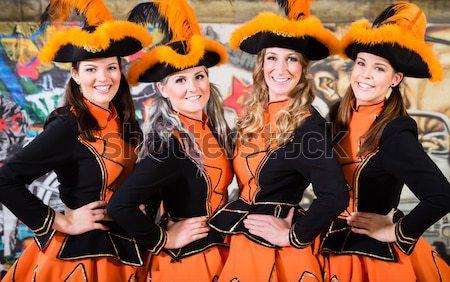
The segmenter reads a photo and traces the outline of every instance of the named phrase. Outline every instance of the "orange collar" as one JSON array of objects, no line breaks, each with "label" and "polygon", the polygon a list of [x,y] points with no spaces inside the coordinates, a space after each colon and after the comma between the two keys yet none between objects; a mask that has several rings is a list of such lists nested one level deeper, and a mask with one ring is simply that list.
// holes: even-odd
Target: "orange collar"
[{"label": "orange collar", "polygon": [[351,104],[352,108],[353,111],[356,112],[370,114],[375,113],[379,114],[382,110],[384,108],[385,102],[387,100],[381,100],[383,101],[374,104],[366,105],[362,105],[356,106],[356,99],[353,99]]},{"label": "orange collar", "polygon": [[202,116],[202,120],[196,119],[188,116],[176,111],[174,111],[177,115],[182,123],[187,127],[185,128],[189,128],[193,127],[194,130],[199,129],[205,129],[205,125],[206,125],[208,121],[208,117],[203,111]]},{"label": "orange collar", "polygon": [[270,115],[276,114],[279,111],[288,104],[288,99],[284,100],[272,102],[269,102],[267,106],[267,110]]},{"label": "orange collar", "polygon": [[117,118],[118,115],[116,110],[113,104],[111,102],[110,105],[110,109],[105,109],[96,104],[89,100],[85,99],[84,100],[86,105],[90,112],[94,117],[97,121],[100,127],[101,128],[105,128],[110,120]]}]

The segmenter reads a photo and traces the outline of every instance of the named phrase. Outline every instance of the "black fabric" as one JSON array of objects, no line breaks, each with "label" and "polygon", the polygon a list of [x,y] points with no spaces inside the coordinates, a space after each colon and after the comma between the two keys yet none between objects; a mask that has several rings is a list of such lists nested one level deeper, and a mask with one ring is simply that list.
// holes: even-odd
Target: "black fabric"
[{"label": "black fabric", "polygon": [[[165,63],[159,63],[146,70],[138,79],[139,82],[158,82],[167,76],[174,73],[182,70],[164,62]],[[210,50],[206,50],[203,56],[198,63],[188,67],[204,66],[208,68],[213,66],[217,64],[220,60],[220,55]],[[179,54],[185,55],[190,51],[186,49],[187,43],[186,41],[177,41],[166,45],[171,48]]]},{"label": "black fabric", "polygon": [[303,209],[298,204],[292,203],[272,203],[274,204],[267,203],[255,205],[251,205],[240,199],[238,199],[227,204],[217,213],[209,219],[208,223],[216,230],[225,234],[242,234],[254,242],[271,248],[279,248],[259,236],[257,236],[249,233],[245,227],[243,221],[249,214],[256,214],[275,215],[278,217],[282,218],[286,217],[290,209],[293,207],[298,211],[294,213],[293,222],[297,222],[302,215],[303,217]]},{"label": "black fabric", "polygon": [[[378,153],[371,158],[361,171],[358,181],[358,199],[357,204],[358,211],[365,212],[371,212],[379,214],[387,214],[392,208],[396,208],[399,204],[401,191],[405,183],[420,201],[414,209],[397,223],[405,236],[412,239],[408,247],[403,246],[401,249],[408,253],[412,252],[414,243],[431,225],[450,212],[450,184],[436,165],[425,152],[417,138],[417,126],[414,120],[409,117],[402,116],[395,119],[389,123],[383,132]],[[333,223],[332,229],[327,235],[322,244],[321,250],[339,254],[353,253],[390,261],[396,260],[395,253],[386,257],[386,252],[392,249],[393,242],[388,245],[366,236],[360,236],[349,241],[342,235],[351,233],[344,220],[338,219]]]},{"label": "black fabric", "polygon": [[[160,233],[166,232],[156,224],[153,218],[145,215],[139,209],[139,204],[148,203],[159,194],[163,202],[165,211],[175,220],[207,215],[208,186],[204,176],[199,172],[196,164],[187,157],[181,145],[176,137],[172,136],[169,144],[160,153],[148,156],[137,164],[134,170],[119,187],[112,197],[107,207],[108,213],[114,220],[131,234],[142,245],[149,250],[154,250],[158,248],[164,235]],[[213,246],[225,246],[224,237],[216,231],[211,230],[206,238],[195,241],[180,249],[172,250],[162,250],[177,260],[202,251]]]},{"label": "black fabric", "polygon": [[[85,145],[78,141],[78,128],[76,118],[68,108],[64,107],[56,110],[51,113],[42,133],[5,163],[0,169],[0,201],[4,204],[23,222],[32,229],[38,229],[43,226],[50,212],[54,218],[54,212],[26,188],[26,184],[50,171],[55,171],[60,184],[59,189],[61,201],[69,208],[76,209],[94,201],[100,200],[100,190],[102,186],[102,172],[96,158]],[[133,240],[127,237],[126,233],[113,223],[104,223],[110,226],[110,231],[102,231],[98,230],[79,235],[66,235],[67,244],[62,245],[60,252],[62,258],[69,260],[81,257],[107,257],[114,256],[124,263],[135,265],[143,265],[141,252]],[[54,220],[49,220],[49,232],[42,234],[36,234],[36,242],[40,249],[44,249],[53,237],[55,231],[50,227]],[[118,244],[114,247],[112,242],[114,234],[121,235],[125,243]],[[126,254],[120,259],[117,254]]]},{"label": "black fabric", "polygon": [[0,186],[1,202],[9,209],[24,223],[32,230],[38,229],[42,226],[49,213],[48,207],[28,190],[25,185],[30,183],[44,174],[57,168],[67,168],[67,162],[71,159],[77,137],[77,126],[75,117],[67,115],[56,117],[52,115],[44,128],[44,131],[25,147],[8,160],[0,169]]},{"label": "black fabric", "polygon": [[[331,145],[325,132],[325,120],[314,110],[309,118],[296,130],[292,141],[272,152],[256,177],[259,177],[259,191],[256,195],[254,204],[250,205],[239,199],[226,205],[213,216],[209,222],[212,227],[222,232],[232,234],[241,233],[256,242],[269,247],[274,247],[264,240],[250,234],[243,224],[243,219],[249,214],[271,214],[278,217],[285,217],[291,207],[298,207],[292,223],[295,224],[294,233],[300,242],[305,243],[312,242],[319,234],[327,229],[331,223],[348,205],[348,195],[343,174],[339,164],[332,155]],[[312,183],[314,192],[317,197],[305,213],[297,206],[302,198],[304,191]],[[267,151],[254,152],[266,155]]]},{"label": "black fabric", "polygon": [[297,51],[305,56],[310,60],[318,60],[326,58],[330,55],[328,48],[317,40],[316,38],[310,36],[296,37],[287,37],[279,35],[269,32],[259,32],[243,40],[240,45],[240,49],[244,51],[252,54],[256,54],[260,51],[265,48],[276,47],[285,48]]},{"label": "black fabric", "polygon": [[359,52],[364,52],[373,54],[387,59],[396,71],[401,72],[407,77],[426,78],[430,78],[431,76],[427,65],[418,54],[395,43],[373,44],[369,45],[358,43],[351,43],[345,50],[346,55],[353,60],[355,60]]},{"label": "black fabric", "polygon": [[387,173],[393,176],[401,183],[405,183],[414,194],[420,201],[418,205],[407,215],[403,219],[401,223],[401,229],[408,237],[419,238],[431,225],[450,212],[450,184],[436,165],[426,153],[417,138],[417,126],[414,120],[408,117],[399,117],[388,125],[382,135],[380,150],[380,163]]}]

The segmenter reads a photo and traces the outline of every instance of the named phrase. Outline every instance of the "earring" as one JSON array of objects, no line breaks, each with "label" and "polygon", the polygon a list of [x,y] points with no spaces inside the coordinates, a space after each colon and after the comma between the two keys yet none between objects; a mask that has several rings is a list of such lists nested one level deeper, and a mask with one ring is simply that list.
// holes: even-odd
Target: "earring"
[{"label": "earring", "polygon": [[393,88],[396,86],[395,83],[392,83],[391,86]]}]

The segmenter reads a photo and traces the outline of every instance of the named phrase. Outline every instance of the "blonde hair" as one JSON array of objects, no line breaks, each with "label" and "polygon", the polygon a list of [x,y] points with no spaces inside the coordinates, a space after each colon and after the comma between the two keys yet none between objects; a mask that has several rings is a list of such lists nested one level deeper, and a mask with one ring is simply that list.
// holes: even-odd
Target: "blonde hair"
[{"label": "blonde hair", "polygon": [[[155,87],[156,91],[152,98],[152,103],[147,112],[147,119],[144,125],[144,138],[143,145],[139,154],[139,161],[149,156],[153,156],[169,146],[169,141],[174,131],[177,131],[180,135],[181,140],[185,149],[186,154],[197,162],[200,169],[204,166],[201,157],[202,153],[196,144],[194,135],[185,127],[173,110],[169,100],[163,97],[159,90]],[[225,151],[226,157],[231,158],[232,154],[231,142],[229,141],[230,135],[230,130],[226,122],[224,115],[223,103],[220,92],[216,86],[210,83],[210,96],[205,110],[208,117],[208,125],[216,137],[219,144]],[[160,81],[161,85],[166,85],[168,80],[168,76]],[[204,71],[208,74],[206,66]]]},{"label": "blonde hair", "polygon": [[253,90],[244,102],[244,110],[243,114],[239,116],[236,123],[237,131],[237,142],[243,144],[247,143],[251,139],[262,133],[266,141],[267,146],[274,142],[279,145],[285,144],[290,140],[295,129],[298,128],[306,116],[310,113],[311,105],[315,97],[312,91],[310,80],[306,78],[309,64],[309,60],[301,54],[298,53],[302,67],[302,73],[299,82],[288,95],[289,99],[287,106],[280,112],[276,122],[277,131],[274,136],[267,136],[269,132],[264,129],[268,126],[264,123],[264,113],[267,109],[269,97],[269,90],[264,78],[264,60],[266,49],[263,49],[258,53],[253,71]]}]

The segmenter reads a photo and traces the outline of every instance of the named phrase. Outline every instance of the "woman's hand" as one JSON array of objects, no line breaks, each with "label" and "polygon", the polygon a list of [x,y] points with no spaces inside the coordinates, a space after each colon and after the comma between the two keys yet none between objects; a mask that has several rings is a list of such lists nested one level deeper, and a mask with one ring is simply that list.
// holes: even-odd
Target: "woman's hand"
[{"label": "woman's hand", "polygon": [[102,230],[108,230],[108,227],[98,222],[101,221],[113,221],[106,213],[106,207],[107,203],[104,201],[95,201],[73,210],[65,206],[65,214],[56,213],[55,220],[53,224],[53,228],[61,232],[72,235],[76,235],[85,233],[89,231],[97,229]]},{"label": "woman's hand", "polygon": [[351,215],[347,217],[347,224],[352,226],[352,232],[359,234],[363,234],[382,242],[396,242],[395,229],[395,225],[393,222],[393,217],[396,209],[392,209],[387,215],[382,215],[374,213],[362,212],[355,212],[351,213]]},{"label": "woman's hand", "polygon": [[194,241],[204,238],[207,236],[210,229],[206,222],[208,218],[204,216],[186,219],[177,222],[173,222],[169,217],[169,221],[167,225],[167,239],[166,243],[164,247],[167,249],[175,249],[183,247]]},{"label": "woman's hand", "polygon": [[278,218],[274,216],[268,215],[258,215],[256,214],[250,215],[244,220],[244,224],[251,234],[258,236],[264,239],[274,245],[282,247],[289,246],[290,244],[289,237],[289,233],[292,222],[294,212],[294,208],[291,208],[288,213],[287,218]]}]

